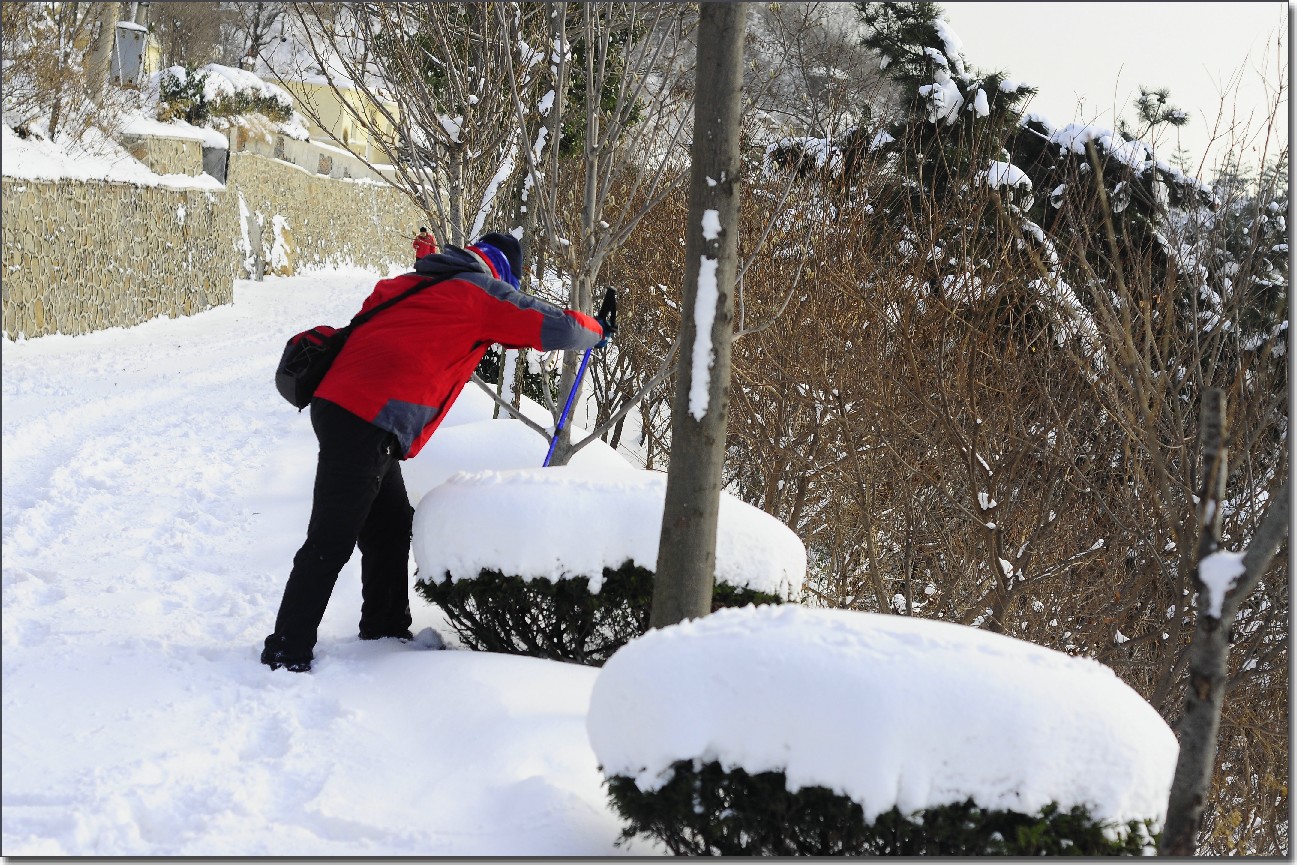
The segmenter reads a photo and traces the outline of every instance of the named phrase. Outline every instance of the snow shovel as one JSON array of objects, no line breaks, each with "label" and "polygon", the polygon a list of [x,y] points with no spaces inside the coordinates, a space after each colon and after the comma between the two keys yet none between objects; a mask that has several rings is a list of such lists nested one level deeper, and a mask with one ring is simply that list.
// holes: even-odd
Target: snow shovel
[{"label": "snow shovel", "polygon": [[[593,350],[592,348],[585,351],[572,386],[550,442],[549,448],[542,467],[549,467],[561,433],[565,425]],[[616,332],[616,298],[615,289],[609,288],[606,292],[597,317],[603,323],[607,325],[606,338],[610,338]]]}]

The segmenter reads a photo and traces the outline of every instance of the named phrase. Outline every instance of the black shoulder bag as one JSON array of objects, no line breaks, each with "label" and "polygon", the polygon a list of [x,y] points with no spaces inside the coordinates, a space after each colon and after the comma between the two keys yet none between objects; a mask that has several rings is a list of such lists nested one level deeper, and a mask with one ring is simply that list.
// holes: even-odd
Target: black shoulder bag
[{"label": "black shoulder bag", "polygon": [[288,341],[275,372],[275,384],[280,395],[300,411],[309,405],[320,383],[355,328],[367,321],[379,312],[440,280],[428,278],[399,295],[355,316],[348,325],[340,329],[325,325],[317,326],[292,336]]}]

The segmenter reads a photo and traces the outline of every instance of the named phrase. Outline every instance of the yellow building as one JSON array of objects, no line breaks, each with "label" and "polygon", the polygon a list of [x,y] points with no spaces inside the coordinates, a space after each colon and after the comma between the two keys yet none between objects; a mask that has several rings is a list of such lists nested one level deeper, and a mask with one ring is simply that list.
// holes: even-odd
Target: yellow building
[{"label": "yellow building", "polygon": [[[390,142],[395,142],[395,131],[387,118],[373,103],[365,92],[355,88],[340,87],[336,90],[326,83],[305,81],[278,83],[286,89],[298,104],[298,110],[308,121],[307,129],[312,139],[343,148],[375,164],[386,163],[387,158],[366,127],[378,130],[378,135]],[[384,102],[383,107],[394,117],[398,106],[393,102]],[[356,113],[368,119],[364,125],[357,121]]]}]

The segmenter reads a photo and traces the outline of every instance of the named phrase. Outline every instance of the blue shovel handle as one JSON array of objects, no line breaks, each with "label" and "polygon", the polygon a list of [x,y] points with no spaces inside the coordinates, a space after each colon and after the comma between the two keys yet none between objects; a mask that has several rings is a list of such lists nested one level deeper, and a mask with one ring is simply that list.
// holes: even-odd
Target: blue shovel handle
[{"label": "blue shovel handle", "polygon": [[572,387],[569,393],[566,403],[556,426],[554,434],[550,442],[549,448],[542,467],[549,466],[558,442],[560,434],[564,427],[571,409],[581,381],[592,354],[593,349],[587,349],[584,354]]},{"label": "blue shovel handle", "polygon": [[[548,467],[552,459],[560,434],[564,427],[587,366],[590,360],[593,349],[587,349],[585,352],[563,410],[558,421],[544,462],[542,467]],[[598,314],[599,320],[606,328],[605,341],[616,331],[616,290],[608,287]]]}]

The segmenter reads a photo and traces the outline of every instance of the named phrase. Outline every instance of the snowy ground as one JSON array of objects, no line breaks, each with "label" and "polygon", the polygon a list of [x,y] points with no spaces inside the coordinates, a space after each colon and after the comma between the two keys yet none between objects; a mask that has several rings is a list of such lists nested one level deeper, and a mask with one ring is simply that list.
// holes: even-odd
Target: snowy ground
[{"label": "snowy ground", "polygon": [[[614,847],[620,824],[609,810],[583,722],[596,670],[558,663],[356,639],[359,598],[358,556],[344,569],[322,626],[318,668],[310,675],[273,674],[257,662],[308,514],[316,447],[309,422],[273,393],[272,369],[288,333],[317,323],[345,321],[372,287],[376,276],[359,270],[236,284],[235,304],[183,320],[159,320],[126,330],[3,343],[3,855],[199,856],[526,855],[600,856],[654,853],[651,846]],[[414,630],[453,638],[435,610],[414,596]]]},{"label": "snowy ground", "polygon": [[[376,278],[359,270],[236,284],[234,305],[193,316],[82,336],[3,342],[3,854],[9,856],[608,856],[665,852],[648,841],[617,847],[621,826],[605,798],[600,763],[654,788],[675,759],[716,760],[754,772],[784,769],[792,786],[826,786],[854,797],[870,814],[963,801],[1034,811],[1044,803],[1085,804],[1101,819],[1162,819],[1177,749],[1174,735],[1153,709],[1104,666],[1008,638],[936,621],[787,606],[725,611],[634,640],[602,669],[459,649],[437,610],[413,595],[415,643],[358,641],[358,556],[344,570],[324,619],[312,673],[271,672],[257,661],[308,517],[316,445],[308,422],[274,394],[271,374],[287,334],[311,325],[346,321]],[[427,448],[405,468],[416,513],[415,555],[462,576],[490,563],[553,577],[554,551],[570,550],[565,567],[656,561],[662,477],[637,470],[604,445],[584,449],[568,470],[539,469],[546,443],[514,421],[489,421],[491,402],[471,386]],[[774,518],[728,497],[722,501],[717,571],[728,579],[796,595],[806,560],[799,540]]]}]

